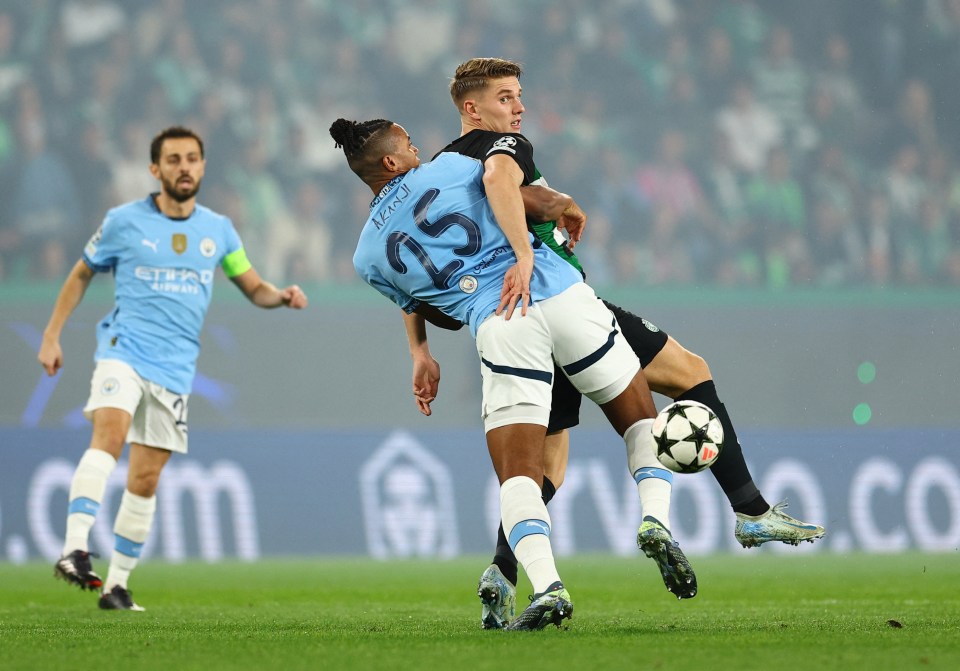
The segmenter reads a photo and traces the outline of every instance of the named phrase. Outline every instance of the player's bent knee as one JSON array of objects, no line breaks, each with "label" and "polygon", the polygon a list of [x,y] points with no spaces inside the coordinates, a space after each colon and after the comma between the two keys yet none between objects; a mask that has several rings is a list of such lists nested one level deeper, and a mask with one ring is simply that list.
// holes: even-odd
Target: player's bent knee
[{"label": "player's bent knee", "polygon": [[668,343],[644,370],[651,390],[672,398],[701,383],[710,380],[712,376],[707,362],[700,356],[688,350],[671,338]]},{"label": "player's bent knee", "polygon": [[700,382],[710,378],[710,372],[706,361],[699,355],[687,349],[671,338],[666,346],[651,363],[656,363],[658,359],[672,368],[678,368],[688,380]]},{"label": "player's bent knee", "polygon": [[711,379],[712,377],[708,364],[704,358],[692,352],[688,352],[690,361],[688,367],[692,376],[697,378],[697,383]]}]

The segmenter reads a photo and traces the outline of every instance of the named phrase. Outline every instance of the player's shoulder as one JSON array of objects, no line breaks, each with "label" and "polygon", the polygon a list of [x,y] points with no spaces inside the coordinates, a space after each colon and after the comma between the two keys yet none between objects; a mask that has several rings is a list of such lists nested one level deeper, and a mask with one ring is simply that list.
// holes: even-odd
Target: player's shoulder
[{"label": "player's shoulder", "polygon": [[508,133],[491,131],[480,129],[474,129],[450,143],[443,151],[448,152],[455,152],[482,160],[492,153],[504,153],[513,154],[532,153],[532,145],[526,137],[519,133]]},{"label": "player's shoulder", "polygon": [[121,204],[113,207],[108,210],[106,214],[108,219],[137,216],[141,216],[156,211],[156,206],[152,199],[152,194],[146,197]]},{"label": "player's shoulder", "polygon": [[510,138],[517,142],[521,142],[529,144],[529,140],[521,133],[506,132],[502,132],[479,129],[474,129],[465,135],[464,138],[478,142],[485,143],[494,143],[505,138]]},{"label": "player's shoulder", "polygon": [[453,183],[462,181],[481,180],[484,170],[482,162],[478,159],[455,152],[439,152],[430,162],[422,164],[418,170],[423,173],[424,177],[432,181],[439,180],[443,183]]},{"label": "player's shoulder", "polygon": [[528,139],[523,135],[519,133],[492,133],[489,131],[484,131],[488,134],[486,142],[489,146],[486,154],[490,154],[499,151],[510,153],[516,153],[520,151],[528,153],[532,152],[532,145]]},{"label": "player's shoulder", "polygon": [[465,168],[474,167],[481,165],[479,159],[456,152],[442,151],[435,156],[429,163],[423,165],[429,165],[436,164],[438,168],[441,166],[461,166]]},{"label": "player's shoulder", "polygon": [[198,228],[208,233],[216,235],[229,236],[231,231],[235,230],[232,220],[227,216],[199,203],[196,203],[194,212],[190,218]]},{"label": "player's shoulder", "polygon": [[107,210],[100,230],[109,229],[115,235],[128,228],[125,224],[141,222],[153,215],[157,211],[151,195],[144,198],[117,205]]},{"label": "player's shoulder", "polygon": [[195,215],[199,218],[217,223],[223,225],[232,225],[231,220],[227,216],[216,211],[200,203],[195,203]]}]

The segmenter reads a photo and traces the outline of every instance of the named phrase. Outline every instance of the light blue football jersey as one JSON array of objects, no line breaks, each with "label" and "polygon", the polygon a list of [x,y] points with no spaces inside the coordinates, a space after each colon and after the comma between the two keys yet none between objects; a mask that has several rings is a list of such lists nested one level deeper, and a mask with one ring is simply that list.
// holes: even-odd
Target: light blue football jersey
[{"label": "light blue football jersey", "polygon": [[[453,153],[442,153],[433,160],[393,180],[385,186],[371,204],[371,213],[361,233],[354,257],[354,267],[364,280],[409,313],[423,302],[468,325],[475,337],[479,325],[498,307],[505,272],[515,263],[515,256],[486,199],[482,179],[484,169],[480,161]],[[531,302],[540,301],[558,294],[582,279],[577,270],[534,240],[534,271],[531,281]]]},{"label": "light blue football jersey", "polygon": [[177,393],[190,393],[200,348],[199,336],[211,298],[216,267],[223,265],[229,277],[249,269],[239,236],[228,218],[198,204],[187,219],[173,219],[164,215],[150,197],[111,209],[84,249],[83,260],[95,272],[113,272],[115,280],[115,308],[97,324],[97,348],[94,360],[116,359],[126,362],[142,377]]}]

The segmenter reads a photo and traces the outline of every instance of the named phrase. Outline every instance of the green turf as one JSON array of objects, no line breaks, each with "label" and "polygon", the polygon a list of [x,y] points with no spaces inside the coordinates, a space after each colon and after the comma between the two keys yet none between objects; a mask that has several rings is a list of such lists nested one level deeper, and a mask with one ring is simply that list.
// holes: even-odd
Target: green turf
[{"label": "green turf", "polygon": [[[650,560],[591,557],[562,558],[558,564],[575,602],[575,614],[566,629],[527,633],[484,632],[478,626],[479,604],[473,588],[485,562],[480,558],[451,561],[290,560],[220,565],[144,563],[130,584],[146,613],[98,611],[95,597],[53,579],[49,565],[0,566],[0,669],[123,669],[131,671],[238,668],[253,669],[518,669],[552,671],[580,669],[960,669],[960,555],[781,555],[757,553],[693,558],[701,590],[694,600],[678,602],[665,591]],[[520,603],[529,588],[521,581]]]}]

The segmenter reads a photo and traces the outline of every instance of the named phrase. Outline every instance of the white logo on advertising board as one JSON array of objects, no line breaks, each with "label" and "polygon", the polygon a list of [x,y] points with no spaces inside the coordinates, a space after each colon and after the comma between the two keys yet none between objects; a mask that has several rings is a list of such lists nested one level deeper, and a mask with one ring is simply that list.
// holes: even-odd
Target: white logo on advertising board
[{"label": "white logo on advertising board", "polygon": [[428,557],[451,558],[460,552],[451,473],[442,462],[406,432],[394,432],[380,445],[360,469],[360,484],[367,542],[370,554],[379,559],[394,557]]}]

